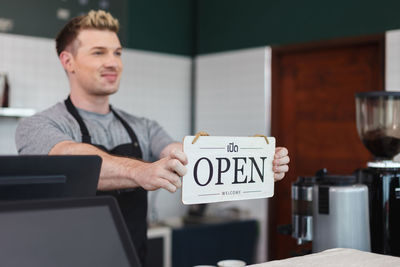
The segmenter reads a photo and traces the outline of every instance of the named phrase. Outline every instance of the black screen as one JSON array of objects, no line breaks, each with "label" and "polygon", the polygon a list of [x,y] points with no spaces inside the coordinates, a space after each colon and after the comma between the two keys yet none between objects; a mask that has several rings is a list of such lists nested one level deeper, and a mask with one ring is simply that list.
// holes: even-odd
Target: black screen
[{"label": "black screen", "polygon": [[0,201],[7,200],[38,199],[55,198],[95,196],[97,188],[102,159],[98,156],[92,155],[82,156],[84,155],[54,156],[41,155],[33,156],[0,156]]},{"label": "black screen", "polygon": [[0,266],[9,266],[52,267],[56,266],[61,267],[104,267],[117,266],[121,267],[132,266],[127,256],[111,212],[108,206],[94,206],[90,207],[71,207],[56,209],[21,210],[13,211],[0,211]]}]

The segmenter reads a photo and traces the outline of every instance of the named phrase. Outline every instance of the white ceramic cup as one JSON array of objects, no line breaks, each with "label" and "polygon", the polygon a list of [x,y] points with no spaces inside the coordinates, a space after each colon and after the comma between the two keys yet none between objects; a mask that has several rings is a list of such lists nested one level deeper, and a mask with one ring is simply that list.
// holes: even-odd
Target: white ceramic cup
[{"label": "white ceramic cup", "polygon": [[222,260],[217,263],[218,267],[242,267],[246,266],[246,263],[244,261],[238,260]]}]

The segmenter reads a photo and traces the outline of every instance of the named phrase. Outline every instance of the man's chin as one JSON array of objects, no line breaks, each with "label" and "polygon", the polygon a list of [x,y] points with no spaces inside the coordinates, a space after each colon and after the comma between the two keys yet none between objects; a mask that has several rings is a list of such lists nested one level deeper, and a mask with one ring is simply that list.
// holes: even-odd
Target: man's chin
[{"label": "man's chin", "polygon": [[92,91],[92,94],[98,96],[107,96],[115,94],[118,90],[118,88],[109,88],[100,90]]},{"label": "man's chin", "polygon": [[118,88],[114,89],[112,89],[108,91],[107,90],[107,95],[111,95],[116,93],[118,90]]},{"label": "man's chin", "polygon": [[111,95],[117,92],[119,88],[119,82],[117,82],[110,84],[111,83],[104,84],[102,88],[99,88],[98,93],[102,95]]}]

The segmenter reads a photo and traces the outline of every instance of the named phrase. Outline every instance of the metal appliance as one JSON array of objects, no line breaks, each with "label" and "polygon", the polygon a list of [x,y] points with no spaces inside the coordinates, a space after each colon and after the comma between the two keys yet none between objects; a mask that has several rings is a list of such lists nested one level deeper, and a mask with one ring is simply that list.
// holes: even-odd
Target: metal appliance
[{"label": "metal appliance", "polygon": [[367,186],[359,183],[355,175],[329,175],[326,169],[322,169],[317,172],[314,177],[299,177],[297,181],[292,184],[292,218],[291,233],[299,245],[312,241],[312,251],[316,252],[331,248],[341,247],[352,248],[366,251],[370,251],[369,215],[368,204],[368,190]]},{"label": "metal appliance", "polygon": [[316,181],[316,177],[299,177],[297,181],[292,184],[292,223],[291,227],[292,233],[292,237],[297,240],[297,244],[300,245],[307,242],[312,241],[313,225],[313,187]]},{"label": "metal appliance", "polygon": [[313,190],[313,241],[312,248],[313,252],[318,252],[332,248],[351,248],[366,251],[370,251],[370,235],[368,201],[368,190],[367,186],[357,182],[356,176],[346,175],[328,175],[326,174],[318,178]]},{"label": "metal appliance", "polygon": [[400,256],[400,163],[392,160],[394,156],[400,152],[400,92],[376,91],[378,92],[366,92],[356,94],[356,112],[357,130],[362,141],[368,150],[373,154],[375,161],[367,162],[367,168],[360,170],[358,176],[361,182],[367,185],[369,190],[370,225],[371,239],[371,248],[372,252],[391,255]]}]

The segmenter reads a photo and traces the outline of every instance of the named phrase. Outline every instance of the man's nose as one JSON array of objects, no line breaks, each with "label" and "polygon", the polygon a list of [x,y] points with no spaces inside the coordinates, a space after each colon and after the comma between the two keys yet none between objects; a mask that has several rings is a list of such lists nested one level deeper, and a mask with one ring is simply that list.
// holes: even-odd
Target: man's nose
[{"label": "man's nose", "polygon": [[107,58],[105,62],[105,66],[108,67],[119,68],[121,65],[121,60],[119,56],[115,55],[112,53],[110,53]]}]

